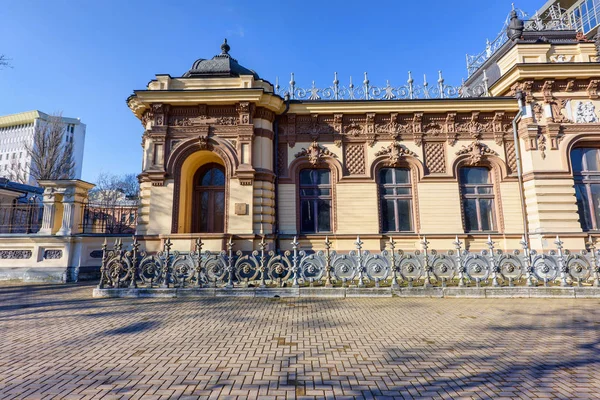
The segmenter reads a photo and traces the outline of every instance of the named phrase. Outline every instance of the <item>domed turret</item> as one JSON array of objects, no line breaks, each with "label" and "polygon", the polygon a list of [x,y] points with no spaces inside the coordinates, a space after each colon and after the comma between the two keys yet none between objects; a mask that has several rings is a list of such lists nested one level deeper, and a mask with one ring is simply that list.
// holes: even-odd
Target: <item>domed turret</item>
[{"label": "domed turret", "polygon": [[230,48],[226,38],[221,46],[221,53],[215,56],[211,59],[199,59],[195,61],[190,70],[183,75],[183,77],[238,77],[242,75],[252,75],[256,79],[260,79],[257,73],[240,65],[237,60],[229,55]]}]

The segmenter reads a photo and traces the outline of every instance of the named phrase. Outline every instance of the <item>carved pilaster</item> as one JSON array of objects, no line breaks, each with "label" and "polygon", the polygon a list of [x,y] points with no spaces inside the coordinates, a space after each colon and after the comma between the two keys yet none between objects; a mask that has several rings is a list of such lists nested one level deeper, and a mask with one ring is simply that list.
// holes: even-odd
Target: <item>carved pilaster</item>
[{"label": "carved pilaster", "polygon": [[494,134],[494,139],[496,144],[501,145],[503,141],[504,132],[503,119],[504,121],[505,112],[496,112],[494,115],[492,122],[492,126]]},{"label": "carved pilaster", "polygon": [[375,122],[375,118],[376,114],[374,113],[367,113],[366,116],[365,133],[367,142],[369,146],[373,147],[376,141],[377,133],[376,135]]},{"label": "carved pilaster", "polygon": [[63,206],[62,219],[61,227],[57,233],[57,235],[69,235],[73,233],[74,223],[73,225],[75,206],[75,196],[72,188],[68,188],[63,196],[62,205]]},{"label": "carved pilaster", "polygon": [[549,123],[546,128],[546,131],[550,140],[550,149],[553,150],[557,150],[560,139],[561,129],[561,124],[557,123]]},{"label": "carved pilaster", "polygon": [[448,143],[453,147],[457,140],[456,125],[455,123],[456,119],[456,113],[450,112],[448,112],[446,117],[445,124],[446,138]]},{"label": "carved pilaster", "polygon": [[236,104],[236,110],[238,114],[238,120],[239,124],[243,125],[252,124],[253,120],[254,104],[247,102],[241,102]]},{"label": "carved pilaster", "polygon": [[39,234],[44,235],[51,235],[54,226],[54,222],[56,211],[55,200],[55,192],[53,188],[45,188],[43,196],[43,210],[42,225],[39,231]]},{"label": "carved pilaster", "polygon": [[417,146],[421,146],[423,137],[422,126],[423,113],[421,112],[417,112],[419,113],[414,113],[413,118],[412,124],[413,132],[413,137],[414,141]]},{"label": "carved pilaster", "polygon": [[530,150],[538,150],[537,138],[539,133],[539,126],[536,124],[527,124],[521,126],[519,130],[520,136],[524,139],[525,145],[525,150],[529,151]]},{"label": "carved pilaster", "polygon": [[288,114],[287,117],[286,135],[288,143],[290,147],[294,147],[296,142],[296,115],[294,114]]},{"label": "carved pilaster", "polygon": [[597,99],[599,98],[598,91],[598,85],[600,84],[600,80],[597,80],[593,79],[595,80],[590,80],[590,82],[587,88],[586,87],[586,91],[590,99]]}]

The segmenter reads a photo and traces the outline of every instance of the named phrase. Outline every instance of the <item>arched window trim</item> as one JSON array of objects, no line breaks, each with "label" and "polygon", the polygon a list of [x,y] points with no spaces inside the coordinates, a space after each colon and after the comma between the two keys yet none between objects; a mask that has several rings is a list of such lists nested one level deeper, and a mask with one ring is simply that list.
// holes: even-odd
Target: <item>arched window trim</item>
[{"label": "arched window trim", "polygon": [[[417,185],[418,173],[415,168],[411,168],[410,163],[399,163],[398,165],[392,166],[381,164],[374,170],[374,176],[377,187],[377,200],[379,224],[379,231],[383,234],[412,234],[420,232],[420,225],[418,207],[418,189]],[[382,205],[384,196],[381,191],[382,190],[382,186],[380,178],[380,172],[384,169],[404,169],[409,171],[411,192],[410,196],[411,204],[411,231],[385,231],[383,228],[383,212]]]},{"label": "arched window trim", "polygon": [[490,172],[490,176],[492,180],[495,199],[494,216],[497,229],[488,233],[504,233],[505,231],[505,224],[504,220],[502,198],[500,189],[500,185],[508,176],[508,171],[505,161],[494,155],[484,155],[479,162],[473,163],[470,160],[468,155],[462,155],[455,159],[452,166],[452,171],[459,187],[460,205],[461,216],[463,228],[465,232],[477,234],[478,233],[483,233],[487,234],[488,232],[468,232],[466,229],[466,222],[464,212],[462,191],[459,173],[460,168],[465,167],[486,167]]},{"label": "arched window trim", "polygon": [[[460,204],[463,227],[465,233],[503,233],[503,226],[501,222],[499,210],[501,208],[501,204],[499,204],[499,184],[497,174],[493,167],[484,163],[479,163],[476,165],[459,165],[457,169],[457,178],[459,186]],[[468,229],[465,208],[465,200],[470,198],[473,199],[481,199],[490,198],[493,200],[492,215],[492,230],[484,230],[480,229],[474,230]],[[492,190],[492,196],[483,194],[465,194],[466,184],[461,181],[460,172],[462,168],[483,168],[488,171],[489,183],[487,184],[470,184],[470,187],[491,186]],[[481,226],[481,213],[477,212],[478,224],[479,229]],[[477,209],[479,210],[479,202]]]},{"label": "arched window trim", "polygon": [[[331,168],[327,168],[326,166],[316,167],[310,166],[312,167],[298,168],[296,175],[297,205],[297,232],[303,235],[317,235],[330,234],[334,232],[335,226],[334,217],[335,213],[334,180],[335,175]],[[318,200],[318,196],[307,196],[308,198],[302,196],[301,192],[303,188],[308,189],[330,189],[330,196],[323,196],[323,199],[330,200],[330,211],[329,220],[330,230],[321,232],[320,233],[316,227],[315,232],[306,232],[302,230],[302,200]],[[319,170],[329,171],[329,185],[302,185],[300,177],[303,171],[316,171]],[[315,226],[318,227],[318,220],[315,220]]]},{"label": "arched window trim", "polygon": [[[304,169],[329,169],[330,173],[332,193],[331,220],[331,233],[334,234],[337,230],[337,184],[343,174],[343,168],[338,159],[328,156],[323,157],[316,165],[312,164],[307,157],[299,157],[290,163],[288,170],[289,172],[289,178],[280,179],[279,184],[294,184],[296,195],[296,232],[302,235],[300,217],[301,219],[299,181],[300,171]],[[316,234],[309,233],[308,235],[320,235],[320,233]]]},{"label": "arched window trim", "polygon": [[[382,229],[382,225],[381,197],[379,181],[379,171],[384,168],[400,168],[409,169],[411,172],[412,195],[413,227],[413,231],[405,233],[419,234],[421,228],[420,213],[418,191],[418,185],[424,175],[424,167],[420,160],[412,156],[403,156],[400,161],[393,165],[388,162],[388,157],[382,156],[373,160],[370,170],[370,179],[376,183],[377,193],[378,221],[379,232],[383,234],[387,234]],[[394,232],[389,232],[395,234],[404,234],[405,232],[398,233]]]}]

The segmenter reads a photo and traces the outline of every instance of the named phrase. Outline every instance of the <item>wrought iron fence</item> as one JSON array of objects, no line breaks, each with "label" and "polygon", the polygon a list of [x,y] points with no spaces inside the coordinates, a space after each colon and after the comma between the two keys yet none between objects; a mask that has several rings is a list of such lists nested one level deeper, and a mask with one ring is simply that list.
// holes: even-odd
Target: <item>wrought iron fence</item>
[{"label": "wrought iron fence", "polygon": [[134,234],[136,229],[138,210],[138,205],[106,205],[89,203],[85,205],[83,210],[82,225],[82,233],[111,234]]},{"label": "wrought iron fence", "polygon": [[37,203],[16,203],[18,204],[0,205],[0,233],[37,233],[41,228],[43,212],[43,206]]},{"label": "wrought iron fence", "polygon": [[344,254],[331,250],[332,243],[326,238],[323,251],[309,252],[300,250],[298,241],[294,238],[291,251],[277,252],[267,250],[268,244],[263,236],[258,249],[250,253],[234,252],[234,241],[230,238],[226,250],[219,252],[202,251],[203,243],[197,238],[194,251],[187,253],[171,251],[172,243],[167,239],[161,252],[149,254],[143,251],[135,238],[130,250],[123,249],[122,239],[118,239],[110,250],[104,242],[99,288],[135,288],[139,285],[150,287],[222,287],[229,288],[254,285],[259,287],[274,286],[345,286],[354,285],[360,287],[389,285],[396,288],[401,285],[426,287],[451,285],[466,286],[476,285],[512,286],[520,282],[532,287],[541,284],[547,286],[556,282],[563,286],[593,282],[594,286],[600,286],[600,263],[594,241],[590,239],[587,249],[575,254],[563,248],[563,243],[557,236],[554,250],[544,254],[529,249],[527,242],[523,238],[521,250],[506,252],[498,250],[490,237],[487,243],[488,249],[478,253],[466,251],[458,237],[453,244],[454,249],[443,253],[430,249],[426,237],[421,243],[422,248],[411,253],[396,248],[394,240],[390,239],[386,250],[376,254],[363,250],[360,236],[356,242],[356,250]]}]

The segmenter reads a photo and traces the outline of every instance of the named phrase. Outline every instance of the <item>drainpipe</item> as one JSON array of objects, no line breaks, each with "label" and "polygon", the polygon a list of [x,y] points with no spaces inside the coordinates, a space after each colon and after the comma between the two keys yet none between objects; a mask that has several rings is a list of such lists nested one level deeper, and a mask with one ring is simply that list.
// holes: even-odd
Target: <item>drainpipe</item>
[{"label": "drainpipe", "polygon": [[513,132],[513,136],[515,147],[516,164],[520,198],[522,215],[523,217],[523,232],[526,245],[529,247],[529,242],[528,219],[525,200],[524,187],[522,168],[520,145],[520,141],[519,141],[517,124],[524,113],[523,111],[525,107],[525,94],[521,91],[517,91],[516,96],[519,106],[519,110],[512,122]]},{"label": "drainpipe", "polygon": [[279,238],[279,229],[278,194],[279,190],[278,179],[279,178],[277,168],[279,160],[278,152],[279,142],[279,136],[278,132],[279,122],[280,118],[284,115],[289,111],[290,101],[290,97],[289,93],[284,94],[285,108],[282,114],[276,116],[275,118],[273,130],[274,130],[273,161],[273,169],[275,173],[275,179],[274,183],[275,187],[274,195],[275,227],[275,250],[279,251],[280,247]]}]

